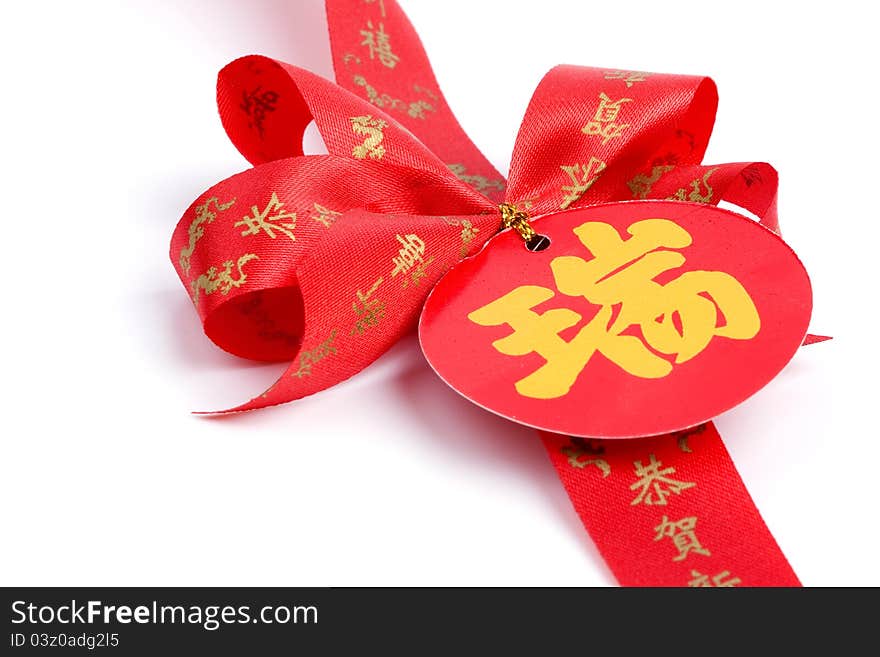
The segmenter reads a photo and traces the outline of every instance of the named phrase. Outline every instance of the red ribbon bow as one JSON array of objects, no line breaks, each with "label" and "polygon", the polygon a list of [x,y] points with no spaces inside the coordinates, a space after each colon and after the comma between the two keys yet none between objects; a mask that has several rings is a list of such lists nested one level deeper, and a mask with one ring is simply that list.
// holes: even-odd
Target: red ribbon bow
[{"label": "red ribbon bow", "polygon": [[[171,240],[171,258],[203,321],[205,333],[224,350],[251,359],[292,363],[269,391],[231,410],[242,411],[290,401],[335,385],[369,365],[414,326],[427,293],[442,274],[462,258],[475,253],[500,228],[499,202],[514,204],[534,217],[591,204],[630,199],[675,199],[715,204],[725,200],[752,212],[768,229],[777,230],[775,170],[767,163],[701,164],[712,130],[717,103],[716,85],[708,78],[568,66],[555,67],[542,79],[529,105],[514,146],[509,178],[506,182],[463,132],[442,96],[417,35],[396,2],[365,3],[360,0],[326,0],[337,85],[298,67],[260,56],[243,57],[226,66],[219,75],[217,95],[221,120],[232,142],[255,167],[211,187],[186,211]],[[622,518],[598,489],[585,495],[587,470],[570,468],[572,446],[561,436],[544,437],[578,511],[620,581],[626,584],[684,584],[682,573],[658,574],[649,566],[652,556],[640,554],[615,526]],[[795,584],[799,583],[757,513],[712,427],[695,441],[709,440],[709,475],[723,490],[712,499],[749,512],[725,518],[724,532],[738,528],[750,538],[753,550],[734,549],[723,570],[754,571],[752,583]],[[395,277],[392,266],[402,244],[415,235],[430,255],[417,268]],[[633,460],[633,441],[585,451],[606,465]],[[314,120],[330,154],[305,156],[301,147],[304,130]],[[689,448],[662,452],[667,464],[693,450]]]}]

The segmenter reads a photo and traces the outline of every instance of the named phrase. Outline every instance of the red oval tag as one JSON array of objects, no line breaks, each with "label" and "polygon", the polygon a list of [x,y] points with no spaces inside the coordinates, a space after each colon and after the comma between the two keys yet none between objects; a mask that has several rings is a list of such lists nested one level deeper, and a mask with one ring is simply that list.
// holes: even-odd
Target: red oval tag
[{"label": "red oval tag", "polygon": [[509,230],[492,239],[480,253],[456,266],[434,288],[423,309],[419,329],[423,354],[442,379],[471,401],[511,420],[549,431],[578,436],[609,438],[639,437],[667,433],[700,424],[741,403],[769,382],[793,356],[806,334],[811,311],[811,286],[803,265],[781,238],[752,220],[714,206],[664,201],[633,201],[588,207],[532,220],[535,230],[551,239],[548,249],[530,253],[518,235]]}]

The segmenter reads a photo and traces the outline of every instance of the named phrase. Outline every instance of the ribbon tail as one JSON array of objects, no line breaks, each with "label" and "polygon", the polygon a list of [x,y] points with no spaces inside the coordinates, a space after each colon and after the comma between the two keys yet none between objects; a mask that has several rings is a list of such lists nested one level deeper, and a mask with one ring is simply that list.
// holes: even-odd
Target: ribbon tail
[{"label": "ribbon tail", "polygon": [[381,161],[386,164],[421,169],[450,179],[473,194],[472,189],[459,181],[443,162],[392,116],[334,83],[304,69],[263,56],[251,55],[232,61],[219,72],[217,83],[217,104],[222,123],[231,141],[252,164],[256,165],[279,159],[301,156],[304,131],[310,122],[314,121],[331,155],[358,161]]},{"label": "ribbon tail", "polygon": [[713,423],[708,423],[695,428],[660,437],[626,441],[574,439],[557,434],[539,432],[551,460],[579,516],[619,583],[624,586],[717,587],[751,586],[796,587],[801,584],[751,499]]},{"label": "ribbon tail", "polygon": [[382,0],[366,3],[361,0],[325,0],[335,74],[338,84],[395,118],[442,160],[462,180],[497,203],[504,199],[505,180],[474,144],[462,128],[442,94],[419,36],[396,0]]},{"label": "ribbon tail", "polygon": [[626,182],[644,166],[654,162],[669,167],[694,165],[701,161],[711,134],[718,100],[716,87],[711,79],[703,77],[642,73],[573,66],[557,66],[547,73],[534,92],[516,139],[510,169],[507,201],[513,203],[529,202],[529,213],[536,215],[628,198]]}]

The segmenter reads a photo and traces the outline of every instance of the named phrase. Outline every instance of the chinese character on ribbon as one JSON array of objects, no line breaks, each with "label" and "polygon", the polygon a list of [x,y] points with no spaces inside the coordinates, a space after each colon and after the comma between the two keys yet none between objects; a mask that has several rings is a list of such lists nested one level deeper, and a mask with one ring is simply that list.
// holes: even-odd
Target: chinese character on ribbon
[{"label": "chinese character on ribbon", "polygon": [[264,132],[264,122],[268,113],[275,111],[279,96],[277,92],[271,91],[262,91],[262,87],[258,86],[253,90],[249,92],[245,90],[242,93],[242,101],[239,106],[247,115],[249,120],[248,127],[256,129],[262,139]]},{"label": "chinese character on ribbon", "polygon": [[359,288],[357,292],[358,301],[352,303],[353,310],[359,316],[350,334],[363,334],[368,327],[377,325],[384,316],[386,308],[386,304],[380,300],[371,298],[384,280],[380,277],[370,288],[366,293],[362,292]]},{"label": "chinese character on ribbon", "polygon": [[279,201],[277,194],[273,192],[270,200],[264,210],[260,211],[257,205],[251,207],[251,215],[246,215],[240,221],[233,223],[234,227],[245,227],[241,234],[243,236],[255,235],[261,232],[265,232],[272,239],[276,238],[275,231],[282,233],[291,239],[296,240],[293,231],[296,226],[296,213],[285,212],[283,203]]},{"label": "chinese character on ribbon", "polygon": [[635,83],[645,81],[650,74],[646,72],[642,71],[613,70],[604,72],[604,80],[623,80],[628,88],[631,88]]},{"label": "chinese character on ribbon", "polygon": [[669,476],[676,473],[674,467],[661,468],[662,463],[656,459],[655,454],[650,454],[648,464],[644,467],[641,461],[634,461],[636,475],[641,478],[629,487],[631,491],[639,490],[638,494],[630,505],[637,505],[643,503],[647,505],[666,505],[670,493],[678,495],[684,490],[694,487],[695,483],[676,480]]},{"label": "chinese character on ribbon", "polygon": [[570,440],[570,445],[560,448],[561,453],[567,456],[569,465],[575,468],[582,469],[589,465],[593,465],[601,471],[603,478],[607,477],[611,471],[611,467],[607,460],[601,457],[605,452],[605,448],[601,446],[596,446],[580,437],[572,437]]},{"label": "chinese character on ribbon", "polygon": [[[588,222],[574,229],[579,240],[594,256],[590,261],[573,255],[554,258],[550,265],[558,291],[569,297],[581,297],[600,309],[568,342],[560,334],[582,322],[582,315],[568,307],[555,307],[539,313],[533,309],[556,296],[554,290],[534,285],[523,285],[467,315],[472,322],[484,326],[510,325],[512,333],[492,343],[501,354],[518,356],[537,352],[547,363],[514,384],[518,393],[529,398],[552,399],[566,395],[595,353],[599,353],[630,375],[645,378],[661,378],[671,373],[674,367],[699,355],[715,336],[741,340],[752,339],[760,330],[760,318],[750,295],[732,275],[717,271],[687,271],[663,284],[653,280],[660,275],[681,267],[687,260],[679,251],[693,242],[689,232],[667,219],[648,219],[633,223],[628,229],[629,239],[622,239],[614,226],[601,222]],[[639,334],[624,334],[629,327],[639,327]]]},{"label": "chinese character on ribbon", "polygon": [[378,58],[381,63],[385,66],[392,69],[396,66],[400,59],[392,50],[389,35],[385,32],[384,23],[378,23],[378,31],[374,26],[372,21],[367,21],[367,27],[360,32],[363,39],[360,45],[368,47],[370,59]]},{"label": "chinese character on ribbon", "polygon": [[629,124],[616,124],[623,104],[633,100],[629,98],[624,98],[614,101],[604,93],[599,93],[599,104],[592,120],[581,129],[585,135],[601,137],[603,145],[612,139],[620,137]]},{"label": "chinese character on ribbon", "polygon": [[695,534],[695,529],[697,521],[697,517],[688,517],[676,522],[670,522],[665,514],[660,524],[653,529],[657,532],[654,540],[658,541],[666,537],[671,538],[679,554],[671,559],[676,562],[682,561],[692,552],[706,556],[711,556],[711,552],[702,546]]},{"label": "chinese character on ribbon", "polygon": [[571,181],[571,185],[562,186],[564,197],[559,209],[566,209],[573,203],[580,199],[583,194],[598,180],[600,174],[606,167],[606,162],[592,156],[587,164],[562,165],[561,169],[567,174]]},{"label": "chinese character on ribbon", "polygon": [[313,203],[315,213],[311,218],[326,227],[330,227],[342,214],[341,212],[331,210],[317,203]]},{"label": "chinese character on ribbon", "polygon": [[407,234],[405,237],[398,234],[396,237],[397,241],[402,245],[398,252],[398,256],[393,258],[394,268],[391,274],[392,278],[399,273],[406,273],[417,263],[422,262],[425,251],[425,242],[415,234]]},{"label": "chinese character on ribbon", "polygon": [[462,181],[472,186],[478,191],[482,193],[493,190],[504,191],[505,185],[502,180],[494,179],[488,179],[486,176],[469,174],[463,164],[458,163],[448,164],[448,168]]},{"label": "chinese character on ribbon", "polygon": [[446,223],[452,226],[461,226],[461,231],[460,235],[461,243],[459,254],[462,259],[468,255],[469,247],[480,231],[468,220],[447,219]]}]

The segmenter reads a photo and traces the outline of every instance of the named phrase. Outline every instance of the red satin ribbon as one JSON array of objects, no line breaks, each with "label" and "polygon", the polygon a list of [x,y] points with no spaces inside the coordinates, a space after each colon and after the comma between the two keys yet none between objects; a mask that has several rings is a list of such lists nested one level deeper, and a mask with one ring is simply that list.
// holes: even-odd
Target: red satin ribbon
[{"label": "red satin ribbon", "polygon": [[580,518],[618,581],[625,586],[801,586],[799,581],[758,512],[713,424],[661,437],[632,440],[585,441],[542,432],[542,440]]},{"label": "red satin ribbon", "polygon": [[[270,390],[231,411],[243,411],[291,401],[335,385],[366,367],[413,327],[430,287],[462,257],[475,253],[499,228],[498,202],[516,203],[534,216],[595,203],[638,198],[677,198],[715,203],[725,199],[754,213],[769,228],[777,230],[775,169],[764,163],[701,165],[714,121],[718,93],[709,78],[561,66],[549,71],[535,91],[515,143],[509,178],[506,182],[466,136],[444,100],[417,35],[395,0],[327,0],[327,14],[338,85],[294,66],[256,55],[233,61],[219,75],[217,97],[222,122],[233,143],[255,167],[211,187],[186,211],[171,239],[171,258],[202,319],[206,334],[223,349],[250,359],[292,363]],[[569,464],[562,453],[567,437],[543,436],[549,452],[584,523],[622,584],[684,584],[689,572],[661,554],[662,543],[673,540],[674,528],[655,542],[645,528],[658,519],[648,513],[665,505],[631,505],[623,474],[647,451],[663,452],[663,468],[686,469],[695,485],[665,499],[670,522],[699,515],[697,532],[714,531],[713,564],[699,563],[709,580],[727,569],[743,584],[796,585],[797,580],[756,511],[714,429],[699,434],[700,447],[685,457],[664,450],[655,438],[601,446],[612,473],[601,487],[594,486],[592,472]],[[425,266],[415,275],[394,275],[394,258],[407,235],[416,235],[425,245]],[[304,129],[314,119],[330,155],[304,157],[301,145]],[[739,537],[751,537],[752,549],[737,549]]]}]

